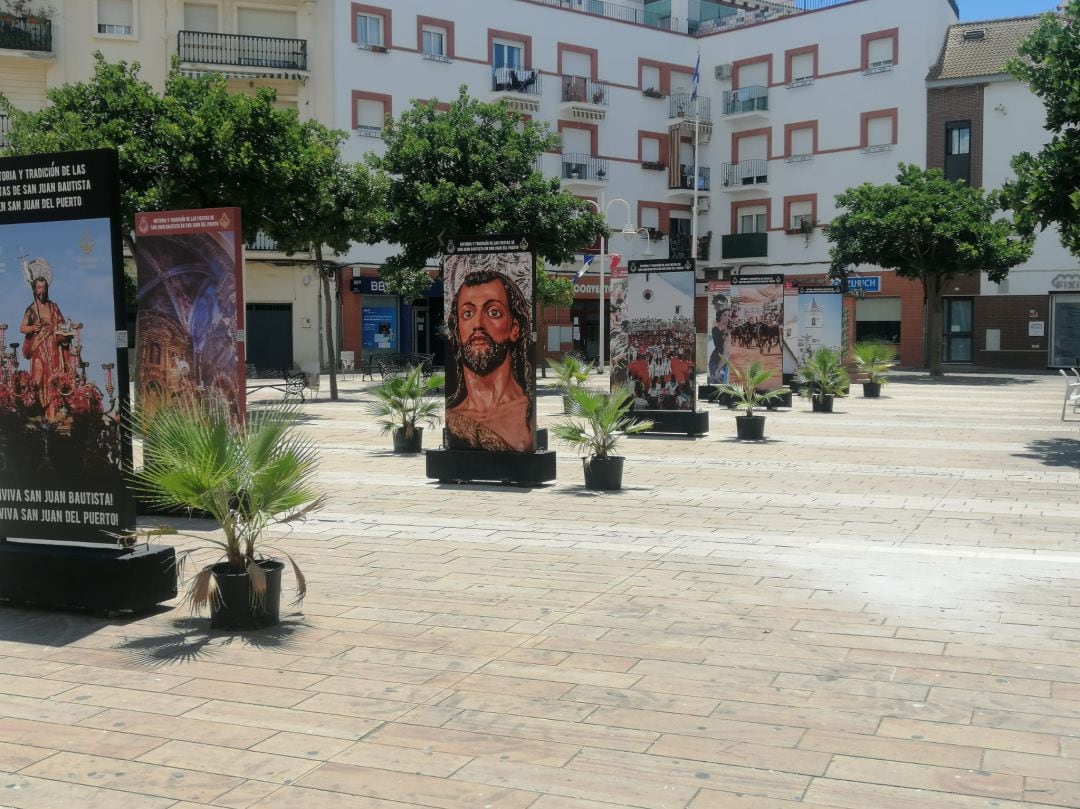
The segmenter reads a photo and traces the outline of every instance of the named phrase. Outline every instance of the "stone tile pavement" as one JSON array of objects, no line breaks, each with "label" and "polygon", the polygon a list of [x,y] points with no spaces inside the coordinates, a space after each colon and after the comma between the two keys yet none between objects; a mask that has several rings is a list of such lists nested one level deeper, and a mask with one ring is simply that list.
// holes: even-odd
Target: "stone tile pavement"
[{"label": "stone tile pavement", "polygon": [[[560,480],[548,487],[444,486],[424,479],[422,457],[394,457],[361,408],[366,382],[345,381],[343,402],[307,404],[305,425],[321,446],[327,509],[279,539],[309,575],[310,597],[278,630],[236,637],[217,633],[176,606],[124,621],[6,607],[0,611],[0,806],[24,809],[192,809],[209,806],[233,809],[614,809],[965,809],[1080,806],[1080,415],[1059,422],[1062,382],[1057,377],[968,377],[941,383],[904,375],[879,402],[850,397],[831,415],[811,414],[806,404],[769,416],[764,446],[734,443],[731,415],[714,407],[709,437],[629,438],[626,487],[621,493],[587,493],[577,458],[560,451]],[[541,425],[550,423],[562,401],[546,389],[539,400]]]}]

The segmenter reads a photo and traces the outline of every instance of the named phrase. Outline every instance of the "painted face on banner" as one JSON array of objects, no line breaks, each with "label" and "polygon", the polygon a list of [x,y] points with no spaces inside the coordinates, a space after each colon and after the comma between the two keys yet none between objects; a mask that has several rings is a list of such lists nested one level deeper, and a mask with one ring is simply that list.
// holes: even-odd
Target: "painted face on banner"
[{"label": "painted face on banner", "polygon": [[465,365],[476,374],[485,375],[491,372],[505,361],[511,346],[520,336],[520,327],[510,312],[506,291],[501,281],[493,280],[476,286],[462,286],[459,292],[457,304],[458,338],[462,344]]}]

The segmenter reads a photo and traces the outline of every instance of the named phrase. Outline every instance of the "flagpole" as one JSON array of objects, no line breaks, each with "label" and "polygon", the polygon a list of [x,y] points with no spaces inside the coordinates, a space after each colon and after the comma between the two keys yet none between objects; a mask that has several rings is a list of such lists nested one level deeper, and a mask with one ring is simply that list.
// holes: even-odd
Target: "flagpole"
[{"label": "flagpole", "polygon": [[699,132],[700,116],[698,111],[699,103],[697,94],[700,77],[700,51],[699,49],[693,80],[693,89],[690,108],[694,117],[694,160],[692,180],[692,210],[691,233],[691,257],[696,264],[698,244],[697,234],[698,230],[699,162]]},{"label": "flagpole", "polygon": [[605,301],[604,288],[607,241],[607,232],[605,194],[601,190],[599,198],[599,209],[605,221],[605,231],[601,238],[601,247],[599,277],[599,311],[600,317],[598,335],[598,373],[603,374],[605,363]]}]

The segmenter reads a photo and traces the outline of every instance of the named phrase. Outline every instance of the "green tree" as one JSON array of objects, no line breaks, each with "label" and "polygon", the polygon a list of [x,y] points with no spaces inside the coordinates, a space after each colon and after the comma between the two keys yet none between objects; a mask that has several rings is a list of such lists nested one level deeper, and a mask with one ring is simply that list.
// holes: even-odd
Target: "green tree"
[{"label": "green tree", "polygon": [[1058,225],[1062,244],[1075,255],[1080,254],[1080,128],[1080,2],[1073,0],[1061,15],[1048,14],[1041,18],[1035,31],[1019,48],[1020,57],[1010,62],[1008,69],[1017,80],[1026,84],[1044,103],[1046,114],[1045,128],[1053,134],[1049,142],[1036,154],[1025,151],[1013,157],[1012,166],[1016,178],[1003,187],[1003,199],[1012,210],[1020,233],[1030,234],[1052,225]]},{"label": "green tree", "polygon": [[371,163],[387,177],[386,217],[381,229],[382,239],[400,247],[399,253],[387,259],[380,272],[389,287],[407,298],[418,297],[430,282],[426,268],[441,256],[444,238],[457,234],[519,233],[529,237],[538,255],[553,265],[569,262],[577,251],[598,240],[607,227],[588,203],[560,190],[560,182],[536,171],[536,161],[543,152],[558,148],[558,138],[542,123],[530,121],[501,104],[484,103],[469,97],[465,87],[444,112],[433,102],[415,104],[384,129],[385,154],[371,157]]},{"label": "green tree", "polygon": [[1028,260],[1032,247],[1030,237],[1018,237],[1010,221],[996,216],[1000,206],[994,196],[960,182],[947,181],[940,170],[924,170],[913,164],[901,164],[896,183],[876,185],[868,183],[849,189],[836,197],[840,212],[827,227],[827,238],[831,245],[831,276],[844,279],[850,269],[862,264],[877,265],[902,277],[922,282],[927,309],[927,328],[930,374],[941,375],[941,326],[942,290],[950,279],[983,271],[994,281],[1004,280],[1010,269]]},{"label": "green tree", "polygon": [[543,260],[537,260],[535,297],[537,303],[536,330],[538,337],[535,349],[535,365],[540,368],[542,376],[546,378],[547,364],[544,360],[546,353],[546,346],[541,335],[541,328],[544,324],[544,309],[549,306],[567,308],[573,305],[573,282],[570,278],[549,273]]},{"label": "green tree", "polygon": [[337,342],[331,325],[334,321],[332,304],[336,300],[339,287],[339,265],[325,257],[324,248],[338,254],[347,253],[353,241],[372,242],[379,216],[383,191],[380,180],[372,176],[364,165],[344,162],[339,149],[347,136],[344,132],[332,130],[315,121],[306,121],[292,128],[286,145],[289,156],[284,185],[276,189],[277,195],[289,202],[265,223],[265,231],[288,254],[303,250],[311,252],[321,282],[324,307],[325,349],[329,365],[330,399],[337,400]]}]

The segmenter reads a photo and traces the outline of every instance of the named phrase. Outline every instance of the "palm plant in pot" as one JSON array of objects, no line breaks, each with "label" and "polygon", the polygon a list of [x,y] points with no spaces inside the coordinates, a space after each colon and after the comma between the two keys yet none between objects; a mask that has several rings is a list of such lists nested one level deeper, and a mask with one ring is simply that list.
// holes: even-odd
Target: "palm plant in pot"
[{"label": "palm plant in pot", "polygon": [[818,348],[800,367],[796,377],[800,395],[811,399],[813,412],[832,413],[834,398],[846,396],[849,385],[849,378],[842,364],[839,351],[828,348]]},{"label": "palm plant in pot", "polygon": [[563,414],[570,414],[572,402],[570,396],[570,390],[584,386],[588,379],[588,369],[581,359],[569,353],[561,360],[548,359],[547,363],[554,373],[557,386],[563,391]]},{"label": "palm plant in pot", "polygon": [[789,392],[783,387],[766,390],[760,390],[773,376],[773,372],[766,369],[761,362],[756,361],[742,371],[729,365],[731,372],[729,381],[717,386],[717,392],[725,394],[732,407],[745,411],[743,415],[736,416],[737,440],[764,440],[765,415],[754,415],[754,407],[782,398]]},{"label": "palm plant in pot", "polygon": [[864,341],[856,344],[853,349],[853,357],[858,369],[866,375],[866,380],[863,384],[864,398],[879,398],[882,386],[888,382],[888,372],[896,364],[896,355],[891,348],[878,341]]},{"label": "palm plant in pot", "polygon": [[609,394],[593,391],[585,387],[576,387],[569,391],[572,415],[554,424],[551,429],[558,438],[568,445],[584,451],[583,463],[586,488],[593,490],[621,490],[624,457],[613,455],[620,438],[625,435],[647,431],[655,425],[652,421],[636,420],[629,416],[634,398],[628,388],[617,388]]},{"label": "palm plant in pot", "polygon": [[[137,494],[152,507],[165,511],[203,512],[218,523],[224,536],[222,540],[198,537],[222,552],[216,561],[202,567],[191,579],[185,599],[196,612],[209,606],[212,629],[253,629],[278,623],[284,562],[263,555],[264,548],[287,558],[296,578],[297,601],[307,592],[304,577],[290,555],[264,542],[264,534],[270,526],[295,522],[323,502],[314,482],[317,460],[312,442],[295,433],[296,407],[287,406],[252,412],[243,424],[234,421],[227,409],[191,400],[137,413],[134,425],[143,437],[143,467],[130,475]],[[179,555],[181,565],[195,550],[186,550]]]},{"label": "palm plant in pot", "polygon": [[375,416],[383,434],[392,434],[394,453],[417,453],[421,451],[423,429],[421,425],[435,426],[438,422],[441,402],[432,396],[445,384],[445,374],[433,374],[425,378],[421,366],[408,368],[405,374],[391,377],[369,390],[376,399],[367,405],[367,413]]}]

